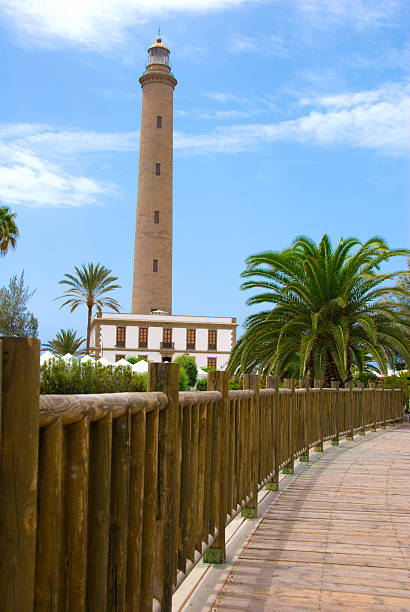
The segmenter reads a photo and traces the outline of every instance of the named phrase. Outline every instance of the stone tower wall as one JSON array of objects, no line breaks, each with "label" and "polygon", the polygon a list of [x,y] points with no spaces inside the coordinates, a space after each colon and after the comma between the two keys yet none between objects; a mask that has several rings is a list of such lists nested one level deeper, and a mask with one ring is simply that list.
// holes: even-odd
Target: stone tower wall
[{"label": "stone tower wall", "polygon": [[[132,313],[150,314],[153,309],[172,313],[172,179],[173,157],[173,92],[176,82],[166,66],[150,65],[140,79],[142,90],[142,102],[137,209],[135,240],[132,306]],[[162,117],[162,128],[157,127],[157,116]],[[154,273],[153,266],[154,259],[158,261],[158,271]],[[159,223],[154,222],[155,211],[159,211]],[[156,164],[160,164],[160,176],[156,176]]]}]

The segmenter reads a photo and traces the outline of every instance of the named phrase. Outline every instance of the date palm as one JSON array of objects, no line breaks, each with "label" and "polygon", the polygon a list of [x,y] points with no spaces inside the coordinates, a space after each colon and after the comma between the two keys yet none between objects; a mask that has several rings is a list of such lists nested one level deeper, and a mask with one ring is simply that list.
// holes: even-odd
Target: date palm
[{"label": "date palm", "polygon": [[114,282],[119,279],[111,274],[113,272],[100,264],[87,263],[89,264],[82,264],[81,268],[75,266],[75,274],[65,274],[65,278],[58,283],[69,287],[64,294],[55,299],[67,299],[60,307],[69,306],[72,313],[80,304],[85,304],[88,310],[87,327],[86,352],[88,354],[90,347],[90,335],[92,316],[92,312],[95,305],[100,312],[105,307],[110,308],[116,312],[120,312],[120,304],[114,299],[107,296],[107,293],[122,287]]},{"label": "date palm", "polygon": [[71,329],[62,329],[56,333],[56,337],[43,345],[43,349],[49,350],[55,354],[64,356],[68,353],[75,355],[82,351],[79,350],[85,339],[77,336],[77,332]]},{"label": "date palm", "polygon": [[[334,251],[329,238],[326,234],[318,245],[305,235],[297,238],[292,247],[280,252],[269,251],[250,256],[247,260],[247,267],[241,276],[253,279],[244,282],[241,289],[257,289],[263,291],[247,300],[249,305],[267,303],[268,309],[248,317],[244,334],[233,350],[228,369],[233,373],[257,370],[264,374],[271,373],[281,375],[299,362],[299,377],[324,378],[327,385],[333,380],[344,381],[350,379],[350,366],[355,363],[361,370],[365,356],[370,356],[385,374],[388,363],[392,364],[395,352],[410,364],[409,340],[410,336],[408,323],[394,305],[392,296],[403,295],[403,288],[384,284],[401,273],[384,274],[378,271],[380,264],[393,256],[408,255],[408,251],[401,249],[390,250],[383,238],[374,237],[363,244],[355,238],[342,239]],[[379,299],[383,296],[389,296],[384,302]]]},{"label": "date palm", "polygon": [[11,212],[9,207],[4,206],[0,206],[0,255],[5,256],[10,248],[15,249],[17,239],[19,236],[19,232],[15,220],[16,214]]}]

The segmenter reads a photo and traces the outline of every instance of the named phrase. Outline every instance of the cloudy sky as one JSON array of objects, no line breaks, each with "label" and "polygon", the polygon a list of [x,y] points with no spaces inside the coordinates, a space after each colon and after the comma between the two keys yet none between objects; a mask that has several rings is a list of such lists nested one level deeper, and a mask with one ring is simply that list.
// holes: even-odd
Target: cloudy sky
[{"label": "cloudy sky", "polygon": [[393,247],[408,246],[410,83],[409,5],[406,0],[23,0],[0,0],[1,97],[0,136],[0,202],[15,210],[21,234],[17,249],[0,262],[0,287],[24,269],[26,282],[36,293],[29,305],[39,319],[41,340],[49,341],[60,328],[72,327],[84,334],[86,313],[62,311],[53,299],[61,293],[58,280],[83,262],[100,262],[113,270],[123,287],[116,294],[125,312],[130,310],[138,160],[138,140],[141,93],[138,78],[144,70],[147,47],[154,41],[159,27],[164,41],[171,49],[172,69],[178,81],[174,97],[174,314],[237,316],[241,323],[249,312],[239,286],[245,258],[256,251],[286,248],[298,234],[307,234],[318,241],[325,232],[335,241],[352,234],[363,240],[374,234],[383,235]]}]

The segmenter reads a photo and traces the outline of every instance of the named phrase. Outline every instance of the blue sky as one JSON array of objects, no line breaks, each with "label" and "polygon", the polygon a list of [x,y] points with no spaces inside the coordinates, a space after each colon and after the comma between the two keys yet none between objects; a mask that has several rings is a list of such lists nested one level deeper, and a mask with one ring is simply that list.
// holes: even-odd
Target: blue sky
[{"label": "blue sky", "polygon": [[[164,41],[171,49],[172,69],[178,81],[174,96],[174,314],[236,316],[242,323],[249,310],[239,286],[245,258],[256,251],[285,248],[301,233],[319,240],[326,231],[335,242],[351,234],[363,240],[374,234],[383,235],[392,247],[408,247],[410,83],[409,4],[404,0],[18,0],[0,0],[0,76],[2,84],[0,131],[0,201],[15,210],[21,235],[17,249],[0,262],[0,286],[24,269],[27,286],[36,290],[29,307],[39,319],[41,340],[49,341],[60,328],[71,327],[85,334],[86,309],[70,314],[53,299],[62,293],[58,281],[83,262],[100,262],[113,270],[123,288],[115,293],[125,313],[130,310],[138,161],[138,138],[141,98],[138,76],[144,71],[147,47],[155,40],[159,24]],[[399,262],[390,262],[390,269],[397,269]]]}]

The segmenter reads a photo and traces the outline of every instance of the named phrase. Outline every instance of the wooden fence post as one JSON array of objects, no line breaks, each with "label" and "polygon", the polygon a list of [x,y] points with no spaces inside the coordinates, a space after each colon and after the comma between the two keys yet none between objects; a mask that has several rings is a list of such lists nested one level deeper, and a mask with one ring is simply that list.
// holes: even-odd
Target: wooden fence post
[{"label": "wooden fence post", "polygon": [[382,420],[381,429],[386,429],[387,422],[386,415],[385,396],[384,391],[384,387],[382,384],[380,391],[380,393],[378,401],[380,405],[380,415]]},{"label": "wooden fence post", "polygon": [[394,427],[395,425],[394,404],[394,398],[395,400],[394,393],[394,389],[393,387],[390,389],[385,389],[385,392],[389,391],[387,400],[389,405],[390,417],[391,421],[389,426]]},{"label": "wooden fence post", "polygon": [[336,446],[340,445],[339,444],[339,382],[337,381],[333,381],[331,382],[331,386],[335,391],[335,423],[336,435],[332,438],[331,443],[331,445]]},{"label": "wooden fence post", "polygon": [[317,452],[323,452],[323,439],[324,435],[323,434],[324,426],[323,421],[324,417],[323,394],[323,390],[322,392],[324,381],[320,379],[314,379],[314,387],[319,390],[318,400],[319,408],[319,412],[320,434],[320,440],[318,444],[313,448]]},{"label": "wooden fence post", "polygon": [[229,442],[229,376],[227,372],[223,371],[212,371],[208,372],[207,387],[207,391],[219,391],[222,395],[222,399],[218,402],[217,415],[217,469],[215,483],[211,483],[211,486],[215,486],[215,502],[216,506],[215,521],[215,526],[218,531],[218,535],[211,547],[205,553],[204,558],[204,562],[211,563],[226,563],[225,534],[225,527],[227,516],[227,496],[228,492],[227,481]]},{"label": "wooden fence post", "polygon": [[377,419],[376,400],[377,396],[376,385],[373,381],[369,385],[369,386],[371,390],[370,397],[370,412],[373,418],[372,417],[372,422],[370,430],[372,432],[376,432],[377,428]]},{"label": "wooden fence post", "polygon": [[292,377],[288,379],[284,379],[285,388],[290,389],[291,393],[289,403],[289,443],[290,459],[288,463],[284,466],[282,470],[284,474],[294,474],[294,453],[295,449],[294,442],[294,430],[296,426],[294,417],[293,412],[297,412],[293,410],[295,398],[295,381]]},{"label": "wooden fence post", "polygon": [[20,338],[1,338],[0,343],[0,550],[0,608],[9,612],[32,612],[34,607],[37,501],[38,453],[39,431],[40,342],[36,339]]},{"label": "wooden fence post", "polygon": [[278,419],[279,384],[279,376],[266,376],[266,388],[274,389],[275,393],[274,396],[272,420],[272,453],[273,457],[272,462],[272,480],[266,483],[265,489],[273,491],[278,491],[279,483],[278,454],[278,430],[279,426]]},{"label": "wooden fence post", "polygon": [[159,469],[159,515],[157,519],[157,528],[164,530],[163,537],[158,540],[163,544],[157,552],[162,564],[162,575],[163,583],[161,603],[161,611],[171,611],[173,586],[176,579],[179,524],[180,465],[180,448],[181,438],[179,432],[179,364],[173,363],[149,363],[147,391],[164,392],[168,398],[168,405],[160,416],[159,449],[160,464]]},{"label": "wooden fence post", "polygon": [[357,387],[360,391],[360,423],[361,427],[359,433],[359,435],[364,436],[366,432],[365,428],[364,409],[365,397],[364,390],[365,386],[363,382],[358,382]]},{"label": "wooden fence post", "polygon": [[303,396],[304,404],[304,439],[305,449],[304,453],[299,456],[300,462],[309,462],[310,440],[310,433],[309,410],[309,400],[310,402],[309,392],[310,388],[308,379],[300,379],[300,388],[306,390]]},{"label": "wooden fence post", "polygon": [[251,469],[252,491],[252,498],[246,508],[242,508],[242,516],[249,518],[256,518],[258,513],[258,494],[259,486],[258,477],[259,455],[260,450],[259,447],[259,376],[254,374],[245,374],[243,378],[243,389],[252,389],[254,393],[251,403],[250,420],[251,442]]},{"label": "wooden fence post", "polygon": [[346,440],[353,440],[354,434],[353,421],[353,417],[352,410],[353,412],[352,403],[352,383],[350,382],[345,382],[345,389],[348,389],[347,407],[347,411],[349,426],[350,428],[346,436]]}]

